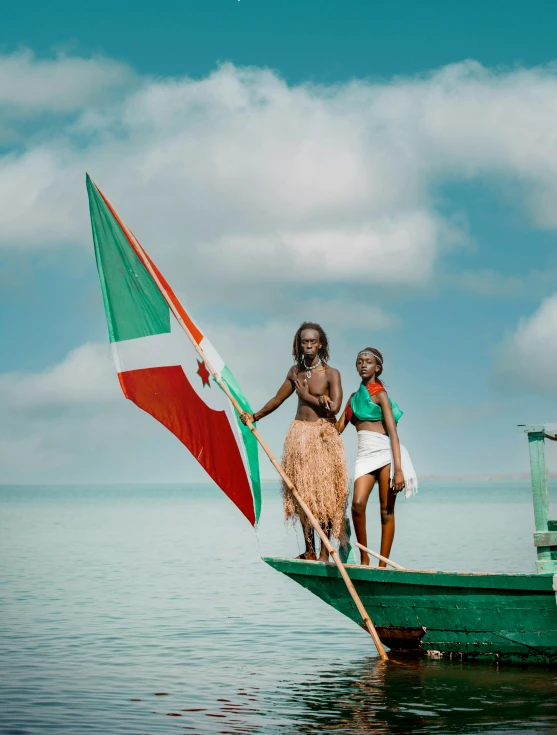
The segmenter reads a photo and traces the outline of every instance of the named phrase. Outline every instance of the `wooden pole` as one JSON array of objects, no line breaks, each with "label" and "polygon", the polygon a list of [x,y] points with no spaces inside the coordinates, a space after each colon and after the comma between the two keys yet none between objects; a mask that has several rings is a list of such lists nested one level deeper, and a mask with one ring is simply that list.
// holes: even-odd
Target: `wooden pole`
[{"label": "wooden pole", "polygon": [[535,525],[534,542],[537,553],[536,569],[538,573],[557,572],[557,562],[553,557],[554,551],[557,541],[555,533],[549,530],[549,502],[545,455],[544,439],[546,434],[544,425],[531,425],[524,427],[528,437]]},{"label": "wooden pole", "polygon": [[[293,484],[252,422],[248,420],[247,425],[269,458],[273,465],[315,529],[331,555],[364,622],[366,628],[372,637],[381,660],[389,660],[375,628],[360,599],[358,594],[337,552],[306,504],[299,495]],[[203,351],[194,339],[192,335],[153,268],[142,247],[129,228],[124,226],[127,232],[134,242],[134,248],[165,299],[170,309],[190,340],[197,352],[203,360],[208,370],[226,394],[234,407],[239,414],[243,413],[243,409],[230,391],[227,385],[208,360]]]},{"label": "wooden pole", "polygon": [[370,549],[357,542],[356,541],[356,546],[360,549],[370,554],[376,558],[384,562],[394,568],[398,570],[404,571],[405,568],[395,563],[389,559]]},{"label": "wooden pole", "polygon": [[[247,422],[249,427],[283,480],[306,515],[311,524],[318,534],[331,555],[361,616],[368,631],[372,637],[381,660],[389,660],[375,628],[341,560],[337,551],[331,543],[306,504],[299,495],[295,487],[282,468],[267,445],[251,422]],[[225,385],[225,391],[230,398],[230,393]],[[237,407],[232,397],[233,404]]]}]

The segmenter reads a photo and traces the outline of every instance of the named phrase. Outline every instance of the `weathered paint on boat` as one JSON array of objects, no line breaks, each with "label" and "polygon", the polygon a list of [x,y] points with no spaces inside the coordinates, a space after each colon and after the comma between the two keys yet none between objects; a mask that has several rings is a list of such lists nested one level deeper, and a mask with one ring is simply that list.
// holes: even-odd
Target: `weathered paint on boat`
[{"label": "weathered paint on boat", "polygon": [[[549,519],[549,505],[544,444],[546,438],[557,440],[556,432],[547,432],[544,425],[524,426],[528,438],[535,523],[534,544],[537,554],[536,568],[539,574],[518,574],[385,569],[346,563],[349,575],[384,645],[395,651],[448,654],[465,657],[541,663],[557,665],[557,522]],[[363,627],[361,617],[335,565],[294,559],[264,558],[269,565],[288,576],[358,624]]]},{"label": "weathered paint on boat", "polygon": [[[347,564],[347,569],[384,645],[395,651],[452,654],[473,658],[492,658],[502,660],[557,664],[557,574],[539,574],[468,573],[444,571],[402,571]],[[355,622],[361,625],[361,618],[334,564],[281,558],[263,558],[268,564],[306,588]]]},{"label": "weathered paint on boat", "polygon": [[544,442],[546,437],[555,440],[555,432],[548,433],[544,425],[531,425],[524,427],[528,438],[535,526],[534,541],[537,554],[536,568],[539,573],[557,572],[557,523],[549,519],[549,501]]}]

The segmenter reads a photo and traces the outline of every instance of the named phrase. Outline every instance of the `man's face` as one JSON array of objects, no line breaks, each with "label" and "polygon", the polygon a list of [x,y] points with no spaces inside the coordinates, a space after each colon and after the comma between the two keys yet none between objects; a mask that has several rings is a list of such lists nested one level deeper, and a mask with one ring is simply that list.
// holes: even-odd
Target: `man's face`
[{"label": "man's face", "polygon": [[312,329],[304,329],[301,334],[301,343],[302,353],[308,362],[313,359],[318,355],[319,350],[322,346],[320,339],[319,332]]}]

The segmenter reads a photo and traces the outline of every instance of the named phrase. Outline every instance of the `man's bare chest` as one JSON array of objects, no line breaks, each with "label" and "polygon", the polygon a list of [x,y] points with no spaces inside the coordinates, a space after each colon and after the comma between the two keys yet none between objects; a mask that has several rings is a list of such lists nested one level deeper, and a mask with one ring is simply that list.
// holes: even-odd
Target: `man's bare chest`
[{"label": "man's bare chest", "polygon": [[307,374],[305,370],[298,373],[298,378],[302,384],[304,380],[307,380],[307,388],[312,395],[314,396],[329,395],[329,382],[325,371],[317,372],[313,371],[310,378],[307,378]]}]

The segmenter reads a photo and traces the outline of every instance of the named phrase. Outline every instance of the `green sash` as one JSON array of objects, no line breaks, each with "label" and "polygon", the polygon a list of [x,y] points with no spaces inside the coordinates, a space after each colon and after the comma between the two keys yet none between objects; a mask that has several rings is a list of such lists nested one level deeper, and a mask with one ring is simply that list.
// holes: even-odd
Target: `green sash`
[{"label": "green sash", "polygon": [[[362,382],[360,387],[352,397],[350,403],[354,416],[361,421],[369,421],[374,422],[379,421],[383,421],[383,412],[381,407],[373,402],[366,386]],[[397,424],[404,412],[399,408],[398,404],[389,398],[395,422]]]}]

